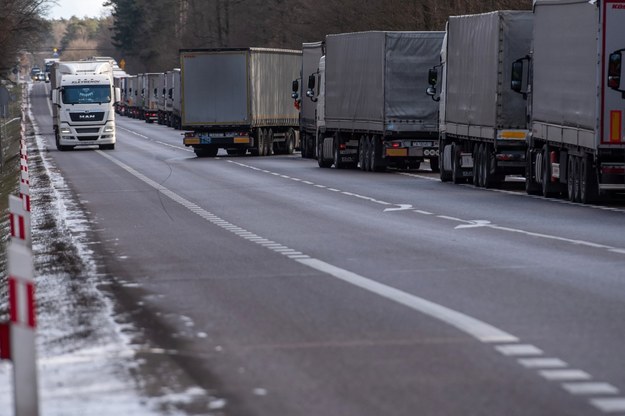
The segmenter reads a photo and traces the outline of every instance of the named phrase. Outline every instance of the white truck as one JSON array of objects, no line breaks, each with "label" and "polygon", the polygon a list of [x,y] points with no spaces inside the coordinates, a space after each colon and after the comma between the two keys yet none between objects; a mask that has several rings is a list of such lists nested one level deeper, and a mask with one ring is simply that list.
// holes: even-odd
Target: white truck
[{"label": "white truck", "polygon": [[563,195],[572,201],[588,203],[602,195],[625,191],[625,109],[622,58],[625,46],[625,0],[534,0],[534,18],[533,45],[531,54],[516,61],[512,71],[512,88],[526,98],[530,133],[526,161],[526,188],[528,193],[549,196]]},{"label": "white truck", "polygon": [[144,73],[141,79],[142,84],[142,88],[141,92],[143,97],[143,110],[142,115],[144,120],[148,123],[152,123],[158,120],[158,103],[159,89],[161,73]]},{"label": "white truck", "polygon": [[110,62],[90,61],[60,61],[54,64],[51,80],[51,97],[53,105],[53,120],[56,146],[59,151],[72,150],[75,146],[98,145],[100,149],[114,149],[116,141],[115,126],[115,111],[114,104],[120,100],[120,89],[113,86],[113,68]]},{"label": "white truck", "polygon": [[510,89],[511,68],[516,58],[529,54],[531,45],[533,17],[531,11],[497,11],[489,13],[449,17],[439,64],[430,70],[428,76],[431,87],[426,92],[439,102],[439,129],[441,161],[440,168],[440,177],[443,182],[452,181],[456,183],[472,181],[475,186],[490,187],[504,180],[506,175],[523,175],[525,167],[527,127],[525,103],[522,97]]}]

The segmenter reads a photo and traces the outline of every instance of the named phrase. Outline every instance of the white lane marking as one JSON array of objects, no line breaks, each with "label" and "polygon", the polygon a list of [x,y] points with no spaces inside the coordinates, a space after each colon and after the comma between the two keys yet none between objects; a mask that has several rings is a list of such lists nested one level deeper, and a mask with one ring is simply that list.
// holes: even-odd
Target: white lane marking
[{"label": "white lane marking", "polygon": [[458,222],[471,223],[471,221],[461,219],[454,217],[443,215],[438,215],[435,217],[442,219]]},{"label": "white lane marking", "polygon": [[414,209],[412,205],[408,204],[395,204],[399,207],[395,208],[387,208],[382,212],[394,212],[401,211],[412,210]]},{"label": "white lane marking", "polygon": [[483,342],[489,343],[496,342],[517,342],[518,338],[491,325],[464,314],[427,300],[399,290],[314,258],[298,260],[298,262],[319,271],[335,277],[341,280],[398,303],[449,324]]},{"label": "white lane marking", "polygon": [[543,377],[548,380],[555,381],[568,381],[583,380],[587,380],[591,379],[591,375],[586,372],[578,369],[557,369],[553,370],[542,370],[538,372]]},{"label": "white lane marking", "polygon": [[625,412],[625,397],[621,397],[617,398],[599,398],[590,400],[591,404],[600,410],[607,413]]},{"label": "white lane marking", "polygon": [[432,213],[427,211],[419,210],[414,210],[414,212],[419,214],[426,215],[435,215]]},{"label": "white lane marking", "polygon": [[567,367],[567,363],[562,360],[558,358],[522,358],[517,360],[523,367],[535,369],[540,368],[562,368]]},{"label": "white lane marking", "polygon": [[[518,338],[489,324],[454,310],[383,284],[293,250],[281,254],[301,264],[388,299],[446,323],[468,334],[485,343],[518,343]],[[142,174],[108,154],[98,150],[96,152],[155,189],[165,196],[223,229],[229,228],[239,230],[243,229],[209,212]],[[549,380],[567,381],[584,380],[590,380],[591,376],[583,371],[579,370],[560,369],[556,370],[540,370],[540,375]],[[494,347],[504,355],[521,356],[531,356],[542,355],[542,351],[533,345],[527,344],[504,345]],[[625,410],[625,399],[618,398],[612,399],[591,399],[591,403],[597,407],[614,411]],[[250,232],[245,234],[246,238],[255,238],[254,243],[274,251],[278,248],[288,248]],[[275,245],[279,247],[269,247]]]},{"label": "white lane marking", "polygon": [[185,147],[174,145],[164,142],[156,140],[155,142],[164,146],[170,147],[179,150],[181,150],[189,152],[194,152],[193,149]]},{"label": "white lane marking", "polygon": [[565,390],[571,394],[576,395],[589,395],[612,394],[616,394],[620,391],[616,387],[608,383],[602,382],[571,382],[569,383],[563,383],[562,386]]},{"label": "white lane marking", "polygon": [[502,354],[506,356],[531,356],[542,355],[544,352],[537,347],[533,345],[529,344],[516,344],[512,345],[506,345],[496,346],[495,349]]},{"label": "white lane marking", "polygon": [[462,224],[455,227],[454,229],[458,229],[477,228],[486,226],[490,224],[490,221],[484,220],[472,220],[470,224]]}]

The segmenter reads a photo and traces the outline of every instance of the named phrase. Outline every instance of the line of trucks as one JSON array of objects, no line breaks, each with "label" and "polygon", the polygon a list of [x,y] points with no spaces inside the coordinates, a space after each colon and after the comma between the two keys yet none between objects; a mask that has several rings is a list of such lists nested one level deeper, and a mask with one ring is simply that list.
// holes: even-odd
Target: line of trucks
[{"label": "line of trucks", "polygon": [[589,203],[601,195],[625,191],[625,71],[621,63],[625,49],[625,0],[535,0],[531,11],[505,11],[449,17],[445,32],[393,32],[377,31],[327,35],[323,41],[303,44],[301,50],[249,48],[180,50],[180,68],[163,73],[120,77],[114,81],[121,91],[118,112],[184,130],[183,144],[192,147],[198,157],[214,157],[220,148],[232,155],[290,153],[298,147],[304,158],[315,158],[321,168],[358,168],[365,171],[382,171],[388,167],[418,168],[425,160],[444,182],[470,182],[479,187],[497,186],[509,175],[525,176],[527,193],[548,196],[562,195],[573,201]]}]

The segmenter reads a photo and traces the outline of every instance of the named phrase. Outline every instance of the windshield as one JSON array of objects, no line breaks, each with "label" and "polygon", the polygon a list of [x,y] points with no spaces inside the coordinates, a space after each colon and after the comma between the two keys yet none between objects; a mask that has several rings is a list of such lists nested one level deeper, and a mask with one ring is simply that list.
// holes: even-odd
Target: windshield
[{"label": "windshield", "polygon": [[105,85],[98,85],[88,86],[82,85],[84,86],[67,86],[62,89],[62,99],[63,103],[68,104],[104,103],[110,102],[111,98],[111,90],[109,86]]}]

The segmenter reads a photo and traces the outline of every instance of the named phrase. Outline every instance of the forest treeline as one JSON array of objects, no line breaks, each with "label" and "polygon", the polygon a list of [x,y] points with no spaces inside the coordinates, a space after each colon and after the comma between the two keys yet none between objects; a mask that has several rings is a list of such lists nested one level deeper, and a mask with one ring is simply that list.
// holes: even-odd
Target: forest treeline
[{"label": "forest treeline", "polygon": [[126,62],[126,69],[128,73],[159,72],[178,66],[178,50],[186,48],[245,47],[252,46],[300,49],[302,43],[322,40],[326,34],[373,30],[443,30],[449,15],[472,14],[496,10],[531,9],[532,0],[278,0],[105,0],[112,11],[111,15],[99,18],[79,18],[45,21],[45,12],[54,0],[0,0],[0,69],[15,65],[18,50],[42,50],[58,48],[61,59],[70,60],[96,55],[113,57]]},{"label": "forest treeline", "polygon": [[112,38],[114,47],[127,63],[129,72],[161,71],[178,66],[178,48],[242,47],[253,46],[289,48],[301,48],[301,43],[322,40],[326,34],[371,30],[443,30],[448,16],[509,9],[531,9],[532,0],[291,0],[108,0],[107,4],[113,8]]}]

